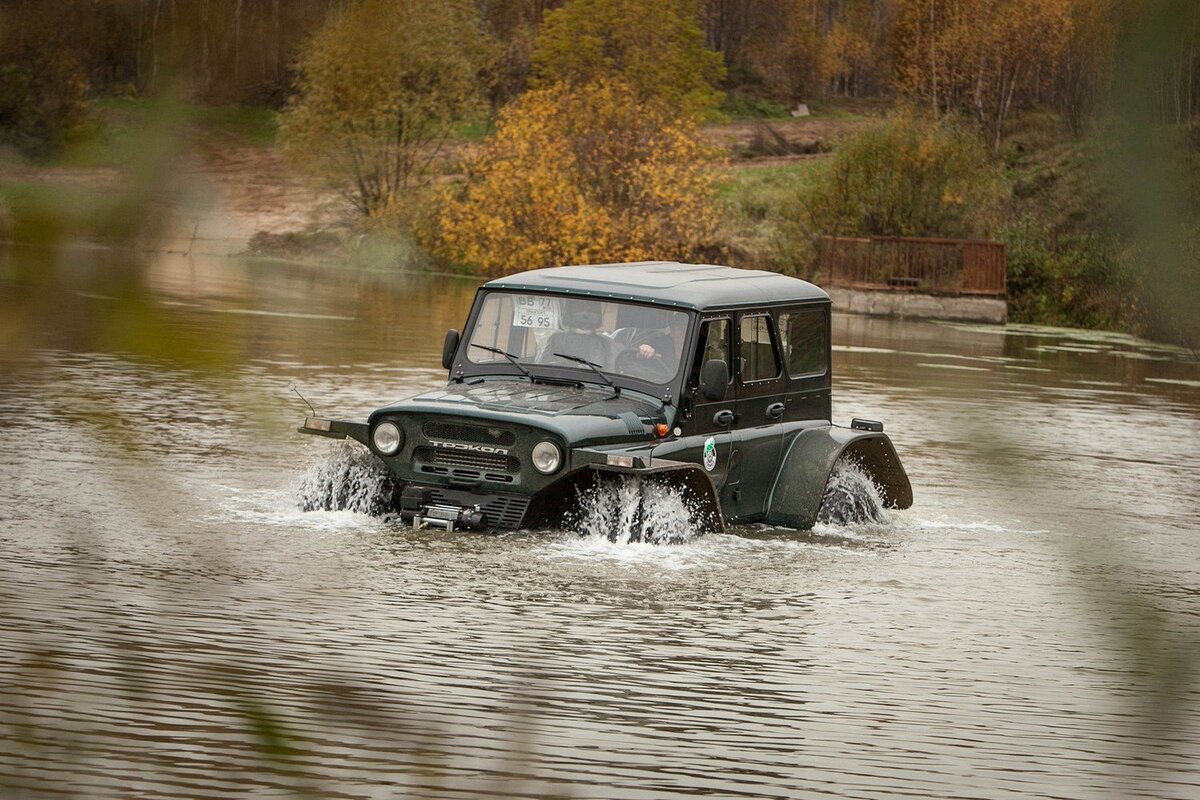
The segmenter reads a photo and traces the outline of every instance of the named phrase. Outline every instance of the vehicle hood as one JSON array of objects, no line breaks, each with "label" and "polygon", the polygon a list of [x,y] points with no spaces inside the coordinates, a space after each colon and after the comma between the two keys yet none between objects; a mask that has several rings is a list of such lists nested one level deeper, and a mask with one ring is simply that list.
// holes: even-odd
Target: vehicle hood
[{"label": "vehicle hood", "polygon": [[663,403],[640,393],[623,390],[620,397],[614,397],[612,388],[590,385],[578,386],[534,383],[518,380],[492,380],[475,383],[451,384],[444,388],[424,393],[377,410],[371,417],[392,414],[437,414],[512,422],[553,431],[574,444],[619,440],[638,440],[652,436],[654,423],[666,421]]}]

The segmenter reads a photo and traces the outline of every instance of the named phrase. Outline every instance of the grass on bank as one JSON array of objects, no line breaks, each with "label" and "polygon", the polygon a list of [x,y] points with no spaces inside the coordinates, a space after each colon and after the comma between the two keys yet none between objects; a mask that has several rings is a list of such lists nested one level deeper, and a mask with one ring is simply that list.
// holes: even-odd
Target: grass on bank
[{"label": "grass on bank", "polygon": [[270,108],[242,106],[209,106],[175,100],[166,101],[157,99],[106,97],[92,101],[92,113],[83,136],[48,166],[119,169],[137,159],[131,148],[140,146],[146,131],[168,124],[182,135],[227,146],[273,147],[276,141],[277,129],[277,113]]},{"label": "grass on bank", "polygon": [[828,158],[814,157],[785,163],[756,166],[726,166],[717,181],[717,200],[726,211],[726,235],[730,258],[737,266],[755,267],[790,272],[796,266],[783,240],[781,224],[795,214],[803,195],[829,166]]}]

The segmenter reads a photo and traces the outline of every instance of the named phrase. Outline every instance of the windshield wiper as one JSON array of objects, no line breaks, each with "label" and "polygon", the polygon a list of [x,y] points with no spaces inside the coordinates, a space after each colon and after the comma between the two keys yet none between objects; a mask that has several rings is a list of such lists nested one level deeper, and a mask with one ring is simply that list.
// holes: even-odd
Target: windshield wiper
[{"label": "windshield wiper", "polygon": [[590,368],[594,372],[608,385],[614,389],[614,397],[620,397],[621,389],[607,376],[601,371],[600,366],[581,357],[555,352],[554,356],[570,361],[582,364]]},{"label": "windshield wiper", "polygon": [[471,343],[469,346],[484,350],[505,357],[527,377],[533,380],[534,378],[533,374],[520,363],[518,357],[512,354],[500,349],[475,343]]}]

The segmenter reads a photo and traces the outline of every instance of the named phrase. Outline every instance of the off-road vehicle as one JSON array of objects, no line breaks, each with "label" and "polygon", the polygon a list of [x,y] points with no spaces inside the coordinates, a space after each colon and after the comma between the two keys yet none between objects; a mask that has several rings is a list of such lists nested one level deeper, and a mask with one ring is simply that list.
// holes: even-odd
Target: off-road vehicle
[{"label": "off-road vehicle", "polygon": [[831,473],[839,459],[851,460],[871,478],[886,506],[905,509],[913,503],[910,482],[881,423],[855,419],[849,428],[831,424],[830,298],[808,282],[769,272],[710,265],[646,262],[540,269],[492,280],[479,289],[461,335],[452,329],[444,338],[443,365],[450,372],[447,386],[377,410],[364,423],[307,417],[300,432],[359,441],[381,460],[395,480],[394,505],[406,521],[418,526],[478,530],[569,526],[584,494],[606,479],[667,484],[681,491],[697,528],[720,531],[726,523],[758,522],[804,529],[815,523]]}]

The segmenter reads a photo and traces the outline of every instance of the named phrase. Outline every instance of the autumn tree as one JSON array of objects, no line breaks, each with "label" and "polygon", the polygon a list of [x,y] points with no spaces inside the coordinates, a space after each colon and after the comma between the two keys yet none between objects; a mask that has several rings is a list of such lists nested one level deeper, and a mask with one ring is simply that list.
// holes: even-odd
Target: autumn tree
[{"label": "autumn tree", "polygon": [[465,0],[358,0],[332,16],[303,49],[299,65],[299,93],[281,119],[280,138],[286,155],[293,164],[341,192],[362,213],[374,216],[389,207],[403,191],[428,179],[428,167],[455,121],[479,102],[477,74],[490,46],[478,29],[473,6]]},{"label": "autumn tree", "polygon": [[779,30],[796,4],[796,0],[702,0],[699,7],[700,18],[708,48],[721,54],[730,74],[736,80],[753,79],[755,70],[751,63],[754,53]]},{"label": "autumn tree", "polygon": [[692,127],[661,104],[644,101],[636,90],[617,82],[603,81],[585,86],[560,85],[529,91],[503,110],[496,129],[470,167],[468,184],[447,200],[439,216],[437,249],[446,259],[497,274],[561,264],[693,257],[715,242],[718,220],[713,201],[713,175],[705,163],[708,154]]},{"label": "autumn tree", "polygon": [[148,94],[185,84],[194,97],[210,102],[279,103],[289,87],[298,47],[321,24],[332,7],[343,5],[342,0],[210,0],[199,2],[179,2],[163,0],[108,0],[104,2],[82,2],[78,0],[5,0],[0,3],[0,35],[41,25],[53,34],[47,41],[77,63],[93,93]]},{"label": "autumn tree", "polygon": [[725,73],[720,55],[707,48],[693,2],[686,0],[576,0],[546,15],[533,55],[534,86],[545,87],[560,83],[579,87],[600,80],[618,80],[632,88],[639,101],[661,103],[685,113],[701,116],[717,108],[723,97],[718,87]]},{"label": "autumn tree", "polygon": [[54,19],[46,16],[20,14],[24,6],[0,10],[0,143],[9,144],[32,155],[43,156],[57,153],[79,133],[88,116],[88,85],[81,65],[60,33]]},{"label": "autumn tree", "polygon": [[769,93],[792,100],[809,99],[824,94],[826,82],[822,73],[822,29],[816,18],[804,4],[793,0],[771,24],[754,27],[745,46],[742,67],[745,73],[755,76]]},{"label": "autumn tree", "polygon": [[1069,40],[1073,21],[1070,0],[901,0],[893,40],[897,87],[908,96],[923,103],[936,114],[967,113],[975,119],[981,133],[994,147],[998,147],[1013,108],[1048,95],[1054,68]]},{"label": "autumn tree", "polygon": [[533,48],[545,14],[562,5],[562,0],[476,0],[484,27],[498,44],[498,54],[487,77],[488,91],[493,107],[498,107],[514,98],[527,88],[532,69]]},{"label": "autumn tree", "polygon": [[1081,133],[1100,99],[1106,94],[1112,79],[1112,71],[1121,22],[1117,5],[1123,0],[1074,0],[1071,10],[1072,22],[1070,34],[1061,53],[1055,76],[1054,102],[1063,119],[1074,133]]},{"label": "autumn tree", "polygon": [[829,22],[821,47],[821,76],[830,91],[846,96],[861,96],[878,91],[886,80],[886,68],[889,62],[886,43],[892,20],[892,8],[887,0],[836,0],[837,8],[827,16]]},{"label": "autumn tree", "polygon": [[1161,46],[1156,86],[1146,88],[1156,96],[1161,123],[1181,125],[1192,120],[1200,107],[1200,81],[1196,80],[1200,67],[1200,3],[1184,3],[1174,0],[1156,7],[1150,13],[1158,16],[1168,9],[1176,14],[1175,24],[1170,31],[1160,42]]},{"label": "autumn tree", "polygon": [[769,92],[795,99],[819,97],[832,93],[858,97],[882,90],[889,80],[890,58],[887,43],[893,19],[893,0],[707,0],[705,20],[711,31],[709,39],[731,49],[722,51],[740,75],[755,76]]},{"label": "autumn tree", "polygon": [[805,234],[975,237],[984,234],[991,228],[1000,197],[999,175],[979,139],[950,122],[936,122],[902,112],[846,140],[837,150],[828,169],[804,196],[800,214]]}]

